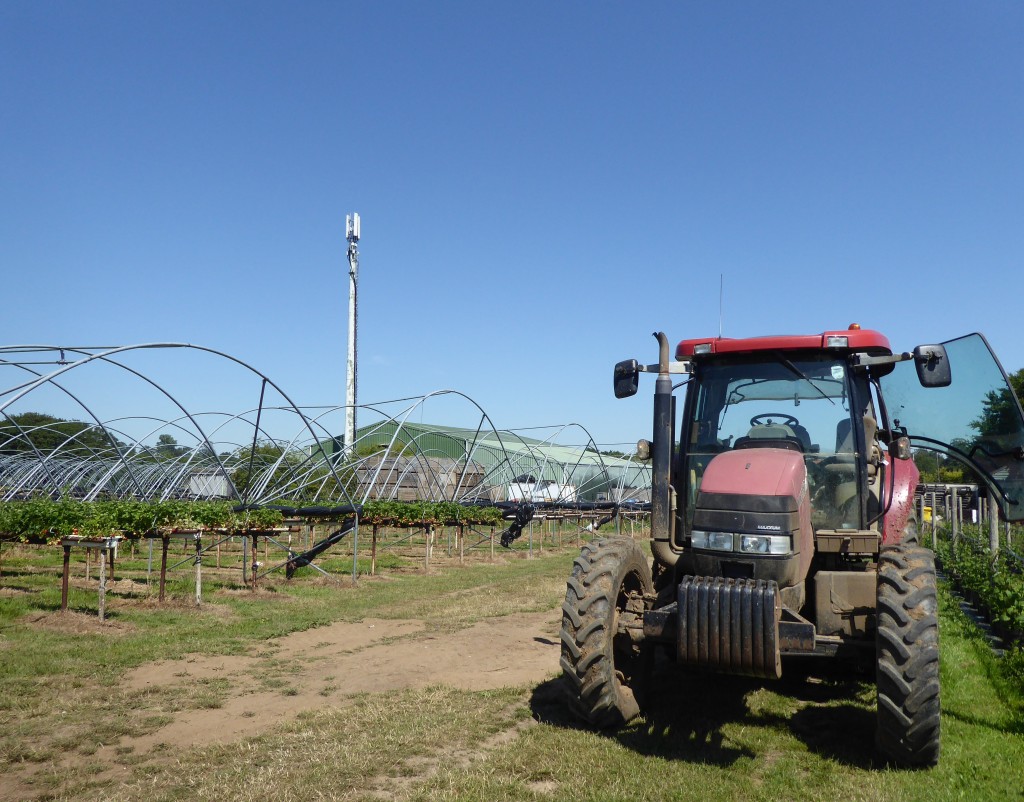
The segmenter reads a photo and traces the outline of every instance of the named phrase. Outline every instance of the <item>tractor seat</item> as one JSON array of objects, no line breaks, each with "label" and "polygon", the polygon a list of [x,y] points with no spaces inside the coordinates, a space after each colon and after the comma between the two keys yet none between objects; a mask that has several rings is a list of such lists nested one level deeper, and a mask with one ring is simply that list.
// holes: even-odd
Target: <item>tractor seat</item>
[{"label": "tractor seat", "polygon": [[[857,456],[854,450],[854,440],[850,420],[842,420],[837,428],[837,442],[836,453],[829,457],[829,464],[825,465],[826,472],[844,475],[853,475],[856,471]],[[864,415],[862,420],[865,433],[865,439],[869,446],[869,452],[872,456],[867,461],[867,472],[869,477],[875,475],[881,456],[875,440],[877,425],[873,417],[869,415]]]},{"label": "tractor seat", "polygon": [[771,425],[755,426],[750,429],[747,435],[739,438],[735,441],[734,448],[780,448],[792,450],[803,453],[805,449],[801,440],[788,425],[770,424]]}]

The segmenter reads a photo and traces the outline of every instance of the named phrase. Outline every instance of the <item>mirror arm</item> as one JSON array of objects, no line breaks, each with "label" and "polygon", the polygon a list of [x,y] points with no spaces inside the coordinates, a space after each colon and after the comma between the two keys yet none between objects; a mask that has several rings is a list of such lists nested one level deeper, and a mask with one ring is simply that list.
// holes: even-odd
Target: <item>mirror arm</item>
[{"label": "mirror arm", "polygon": [[913,354],[908,352],[903,353],[883,356],[870,356],[859,353],[850,356],[851,364],[855,367],[865,367],[879,365],[889,365],[910,360],[914,358]]},{"label": "mirror arm", "polygon": [[[686,361],[669,361],[667,374],[690,374],[692,371],[691,363]],[[661,369],[659,364],[654,364],[650,365],[637,365],[638,372],[660,373]]]}]

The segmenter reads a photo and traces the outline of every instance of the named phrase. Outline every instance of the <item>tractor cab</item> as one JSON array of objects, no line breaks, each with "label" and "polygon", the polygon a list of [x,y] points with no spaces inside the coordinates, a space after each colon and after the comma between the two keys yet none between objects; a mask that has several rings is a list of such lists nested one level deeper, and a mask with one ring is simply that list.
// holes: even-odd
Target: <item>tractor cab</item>
[{"label": "tractor cab", "polygon": [[692,387],[685,408],[685,420],[679,452],[680,468],[675,474],[681,480],[685,514],[684,536],[692,528],[693,512],[705,471],[716,455],[729,451],[772,448],[796,453],[805,467],[814,528],[861,529],[878,509],[878,498],[866,492],[880,460],[875,443],[877,412],[865,374],[856,375],[840,355],[770,351],[755,355],[729,356],[695,362]]},{"label": "tractor cab", "polygon": [[[676,349],[676,359],[687,364],[690,374],[672,473],[677,510],[672,551],[709,547],[703,534],[701,506],[712,501],[704,480],[710,467],[720,493],[723,480],[734,504],[750,492],[750,471],[765,458],[754,449],[782,450],[797,455],[779,458],[802,467],[811,528],[815,533],[878,532],[880,545],[900,540],[919,474],[911,458],[911,449],[936,451],[960,460],[998,495],[1006,520],[1024,520],[1024,416],[1004,372],[982,335],[975,334],[905,354],[893,354],[885,337],[877,332],[854,329],[809,336],[765,337],[736,340],[683,340]],[[786,543],[763,539],[749,542],[747,549],[781,553]],[[749,516],[743,523],[760,525]]]}]

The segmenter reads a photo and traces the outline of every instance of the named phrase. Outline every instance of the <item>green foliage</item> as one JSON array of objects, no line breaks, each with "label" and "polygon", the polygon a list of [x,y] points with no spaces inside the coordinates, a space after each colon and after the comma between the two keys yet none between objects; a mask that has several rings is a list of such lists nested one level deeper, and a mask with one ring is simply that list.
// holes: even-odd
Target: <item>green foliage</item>
[{"label": "green foliage", "polygon": [[993,556],[986,543],[966,534],[957,540],[955,545],[948,541],[940,542],[937,551],[947,572],[952,575],[963,590],[976,594],[981,603],[987,608],[992,622],[1011,632],[1024,632],[1024,577],[1021,573],[1022,567],[1018,559],[1005,549],[1001,549],[998,555]]},{"label": "green foliage", "polygon": [[1009,388],[1004,386],[1001,390],[989,390],[983,402],[983,409],[979,418],[971,422],[970,426],[978,431],[980,437],[1000,437],[1018,432],[1020,428],[1020,420],[1014,395]]},{"label": "green foliage", "polygon": [[38,451],[46,455],[56,451],[62,455],[89,455],[112,453],[115,445],[122,450],[127,449],[126,445],[110,435],[97,424],[90,424],[80,421],[66,420],[38,412],[26,412],[6,417],[0,424],[0,454]]},{"label": "green foliage", "polygon": [[425,524],[440,525],[468,524],[485,525],[498,525],[502,519],[502,511],[494,507],[468,507],[452,502],[403,502],[375,500],[367,502],[363,507],[362,518],[366,523],[399,526],[419,526]]},{"label": "green foliage", "polygon": [[254,510],[250,510],[235,517],[231,528],[244,531],[254,531],[267,530],[281,525],[284,517],[280,511],[271,509],[262,508]]},{"label": "green foliage", "polygon": [[[159,502],[146,502],[127,500],[105,500],[89,502],[67,499],[56,500],[38,497],[22,501],[0,502],[0,534],[25,542],[54,541],[73,534],[96,537],[119,535],[131,538],[159,529],[193,529],[237,532],[269,530],[282,524],[284,515],[278,510],[264,508],[235,513],[232,502],[171,500]],[[502,524],[502,511],[494,507],[465,506],[452,502],[416,502],[372,501],[363,506],[362,519],[367,523],[403,527],[464,524],[496,526]]]},{"label": "green foliage", "polygon": [[182,447],[178,446],[177,440],[171,435],[165,433],[159,436],[155,447],[151,452],[154,457],[161,459],[174,459],[185,454],[190,450],[186,447]]},{"label": "green foliage", "polygon": [[86,502],[69,499],[54,500],[43,496],[22,501],[0,502],[0,535],[11,536],[23,542],[54,541],[67,536],[103,537],[117,535],[136,538],[150,531],[169,528],[184,529],[224,530],[233,532],[270,529],[281,524],[283,517],[278,510],[262,509],[236,513],[231,502],[169,500],[160,502],[145,502],[129,500],[113,500]]},{"label": "green foliage", "polygon": [[1009,383],[1018,399],[1024,405],[1024,367],[1008,375]]},{"label": "green foliage", "polygon": [[917,449],[912,456],[920,472],[921,481],[926,483],[961,484],[968,481],[966,477],[967,472],[963,463],[949,456],[935,452],[922,449]]},{"label": "green foliage", "polygon": [[305,452],[295,449],[287,450],[275,442],[259,442],[253,447],[244,447],[237,449],[227,460],[236,466],[230,476],[232,483],[244,496],[254,490],[256,486],[262,485],[269,489],[276,489],[286,487],[294,481],[297,468],[307,462],[309,458]]}]

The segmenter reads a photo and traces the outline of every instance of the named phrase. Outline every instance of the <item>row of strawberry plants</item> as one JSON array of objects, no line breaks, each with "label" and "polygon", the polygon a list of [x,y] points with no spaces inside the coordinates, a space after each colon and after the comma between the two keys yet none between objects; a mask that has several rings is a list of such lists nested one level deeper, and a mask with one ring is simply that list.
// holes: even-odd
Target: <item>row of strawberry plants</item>
[{"label": "row of strawberry plants", "polygon": [[41,497],[20,501],[0,502],[0,535],[24,542],[52,542],[66,536],[105,537],[115,535],[138,537],[147,532],[160,529],[195,529],[241,531],[268,529],[281,524],[283,517],[279,511],[263,509],[235,512],[231,502],[173,500],[158,502],[115,500],[86,502],[70,499],[55,500]]},{"label": "row of strawberry plants", "polygon": [[452,502],[405,502],[375,500],[364,503],[361,518],[365,523],[408,527],[426,524],[435,525],[452,525],[463,524],[496,526],[502,523],[502,511],[495,507],[465,506]]},{"label": "row of strawberry plants", "polygon": [[[231,502],[170,500],[158,502],[112,500],[85,502],[79,500],[38,497],[20,501],[0,502],[0,535],[25,542],[55,541],[74,534],[90,537],[122,536],[137,537],[154,530],[171,528],[241,531],[273,528],[284,520],[278,510],[258,509],[236,512]],[[361,518],[365,523],[400,526],[472,524],[496,526],[502,524],[502,511],[496,507],[465,506],[451,502],[403,502],[369,501],[362,508]]]},{"label": "row of strawberry plants", "polygon": [[939,542],[936,550],[945,571],[952,576],[962,590],[974,596],[986,610],[990,621],[1005,634],[1018,641],[1024,638],[1024,568],[1016,555],[1006,548],[1001,549],[997,555],[993,555],[985,541],[979,535],[975,537],[969,532],[965,532],[954,542],[944,539]]}]

